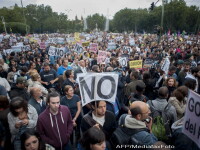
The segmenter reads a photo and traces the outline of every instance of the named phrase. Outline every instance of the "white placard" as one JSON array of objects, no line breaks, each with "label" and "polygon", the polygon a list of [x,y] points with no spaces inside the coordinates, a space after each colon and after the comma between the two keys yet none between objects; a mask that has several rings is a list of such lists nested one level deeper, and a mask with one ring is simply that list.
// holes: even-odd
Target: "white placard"
[{"label": "white placard", "polygon": [[118,83],[118,79],[119,75],[116,73],[81,73],[77,75],[77,79],[79,84],[81,96],[82,104],[82,106],[84,106],[89,103],[93,101],[103,100],[111,102],[115,102],[117,90]]}]

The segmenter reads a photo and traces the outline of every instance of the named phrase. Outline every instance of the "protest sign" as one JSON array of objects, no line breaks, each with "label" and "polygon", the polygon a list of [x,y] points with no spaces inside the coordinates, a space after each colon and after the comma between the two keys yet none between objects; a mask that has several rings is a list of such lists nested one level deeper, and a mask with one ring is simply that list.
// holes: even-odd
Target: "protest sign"
[{"label": "protest sign", "polygon": [[117,49],[116,48],[116,43],[112,42],[113,43],[108,43],[108,48],[106,49],[111,50]]},{"label": "protest sign", "polygon": [[21,51],[21,46],[12,46],[11,49],[15,52],[21,52],[22,50]]},{"label": "protest sign", "polygon": [[184,118],[183,128],[182,132],[186,135],[193,141],[197,144],[200,149],[200,95],[199,95],[191,90],[189,90],[189,92],[187,104],[186,110]]},{"label": "protest sign", "polygon": [[57,38],[57,43],[60,44],[64,44],[64,40],[65,42],[64,38]]},{"label": "protest sign", "polygon": [[0,42],[2,42],[4,36],[2,35],[0,35]]},{"label": "protest sign", "polygon": [[125,57],[120,57],[119,60],[120,65],[123,67],[127,67],[127,58]]},{"label": "protest sign", "polygon": [[82,42],[82,46],[85,47],[89,46],[90,42],[88,41],[84,42]]},{"label": "protest sign", "polygon": [[134,46],[135,44],[135,40],[132,38],[130,38],[129,41],[130,46]]},{"label": "protest sign", "polygon": [[98,49],[98,44],[96,43],[90,43],[89,50],[91,52],[97,53]]},{"label": "protest sign", "polygon": [[143,66],[143,68],[150,68],[154,62],[154,60],[152,59],[147,59],[149,58],[145,59]]},{"label": "protest sign", "polygon": [[164,61],[164,62],[161,67],[161,71],[162,69],[167,75],[168,73],[168,72],[170,64],[169,58],[166,58]]},{"label": "protest sign", "polygon": [[31,50],[30,45],[25,45],[21,47],[21,50],[24,51],[30,51]]},{"label": "protest sign", "polygon": [[102,74],[96,73],[81,73],[77,75],[77,79],[79,84],[81,96],[82,104],[82,106],[84,106],[89,103],[93,101],[99,100],[103,100],[111,102],[115,102],[117,90],[118,82],[118,77],[119,75],[115,73],[100,73]]},{"label": "protest sign", "polygon": [[75,41],[80,41],[80,33],[76,32],[74,34]]},{"label": "protest sign", "polygon": [[82,53],[83,51],[83,47],[78,43],[76,43],[74,50],[75,51],[78,53]]},{"label": "protest sign", "polygon": [[142,67],[142,60],[136,60],[132,61],[129,61],[129,64],[130,68],[136,68],[141,69]]},{"label": "protest sign", "polygon": [[131,53],[132,51],[131,47],[127,46],[125,46],[124,45],[123,50],[127,50],[130,55],[130,51]]},{"label": "protest sign", "polygon": [[107,56],[107,52],[105,51],[103,51],[99,50],[98,53],[97,63],[100,64],[104,63]]},{"label": "protest sign", "polygon": [[45,49],[46,47],[46,46],[45,42],[41,42],[40,45],[40,49]]},{"label": "protest sign", "polygon": [[65,48],[58,48],[51,46],[50,47],[48,53],[48,55],[53,56],[58,56],[63,57],[65,54]]}]

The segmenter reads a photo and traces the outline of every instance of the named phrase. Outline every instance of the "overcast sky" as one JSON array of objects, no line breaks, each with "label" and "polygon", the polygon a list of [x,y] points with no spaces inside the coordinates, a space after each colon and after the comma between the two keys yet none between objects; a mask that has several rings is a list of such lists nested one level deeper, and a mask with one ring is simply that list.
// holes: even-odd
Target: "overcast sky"
[{"label": "overcast sky", "polygon": [[[136,9],[139,8],[149,8],[152,2],[156,2],[157,0],[22,0],[23,1],[23,5],[25,6],[29,4],[39,4],[49,5],[52,7],[53,11],[60,12],[58,13],[62,12],[68,15],[69,19],[74,19],[76,15],[77,15],[80,20],[81,15],[84,16],[91,15],[97,13],[102,14],[106,17],[109,11],[109,18],[112,19],[115,13],[118,11],[127,7],[128,8]],[[13,6],[15,3],[21,6],[21,0],[4,0],[0,0],[0,7],[2,7],[7,6],[5,7]],[[195,5],[200,6],[200,0],[186,0],[187,4],[190,5]],[[158,7],[160,4],[161,6],[161,0],[159,0],[160,2],[157,3]],[[85,9],[85,14],[84,12]]]}]

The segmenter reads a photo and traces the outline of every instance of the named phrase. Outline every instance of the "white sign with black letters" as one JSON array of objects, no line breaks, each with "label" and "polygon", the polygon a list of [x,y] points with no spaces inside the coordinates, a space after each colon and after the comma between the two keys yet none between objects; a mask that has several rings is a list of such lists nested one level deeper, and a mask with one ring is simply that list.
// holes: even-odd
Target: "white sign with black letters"
[{"label": "white sign with black letters", "polygon": [[127,58],[125,57],[120,57],[119,60],[120,65],[123,67],[127,67]]},{"label": "white sign with black letters", "polygon": [[77,79],[79,84],[81,96],[82,104],[82,106],[84,106],[92,101],[103,100],[111,102],[115,102],[117,91],[118,81],[119,75],[116,73],[81,73],[77,75]]},{"label": "white sign with black letters", "polygon": [[200,95],[199,95],[191,90],[189,90],[189,92],[187,104],[186,110],[184,118],[183,128],[182,132],[186,135],[200,147]]}]

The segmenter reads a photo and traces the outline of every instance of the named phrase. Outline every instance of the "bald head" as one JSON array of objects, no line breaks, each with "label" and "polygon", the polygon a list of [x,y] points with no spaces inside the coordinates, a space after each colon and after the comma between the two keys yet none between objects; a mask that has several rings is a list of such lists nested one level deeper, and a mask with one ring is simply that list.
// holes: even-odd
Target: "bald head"
[{"label": "bald head", "polygon": [[148,105],[145,103],[141,101],[134,101],[130,106],[130,110],[133,118],[134,116],[134,118],[139,114],[144,114],[148,112],[149,110]]}]

